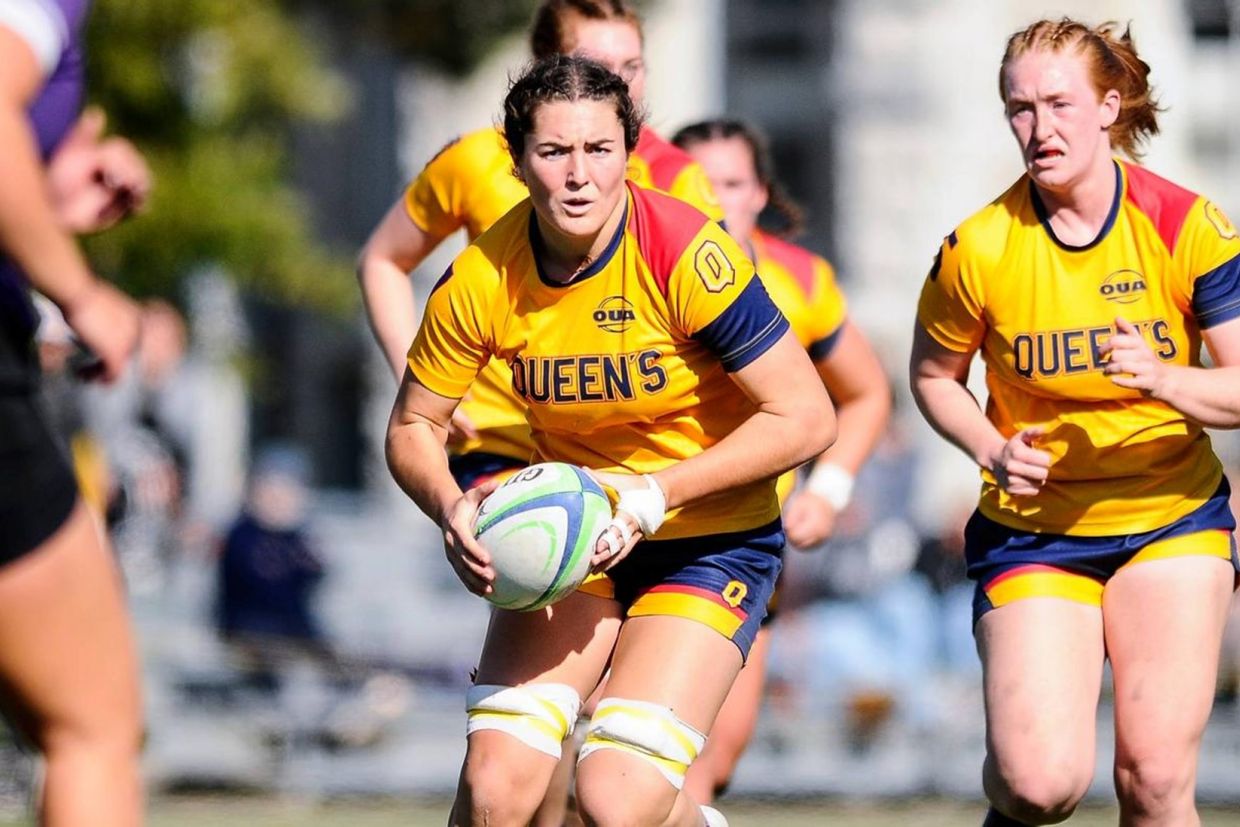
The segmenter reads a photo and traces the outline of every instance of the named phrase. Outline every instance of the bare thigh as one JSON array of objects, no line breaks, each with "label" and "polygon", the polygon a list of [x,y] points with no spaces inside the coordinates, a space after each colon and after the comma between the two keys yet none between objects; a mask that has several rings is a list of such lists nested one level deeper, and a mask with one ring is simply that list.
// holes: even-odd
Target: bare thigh
[{"label": "bare thigh", "polygon": [[615,601],[577,592],[542,610],[531,612],[495,611],[492,615],[478,669],[476,684],[516,685],[531,682],[556,682],[573,686],[583,698],[589,696],[601,678],[614,647],[622,620],[622,609]]},{"label": "bare thigh", "polygon": [[96,523],[80,501],[64,525],[38,549],[0,569],[0,676],[8,705],[29,737],[45,749],[49,738],[96,738],[102,733],[116,733],[120,742],[130,738],[135,748],[139,735],[140,705],[136,654],[118,569]]},{"label": "bare thigh", "polygon": [[986,613],[978,622],[976,634],[983,665],[989,759],[1003,778],[1016,781],[1034,771],[1038,765],[1061,767],[1070,772],[1092,774],[1095,745],[1095,719],[1104,659],[1102,611],[1095,607],[1056,598],[1032,598],[1015,602]]},{"label": "bare thigh", "polygon": [[1221,642],[1232,594],[1234,571],[1229,561],[1205,556],[1151,560],[1124,568],[1109,581],[1102,597],[1107,642],[1115,683],[1117,763],[1170,759],[1192,766],[1213,702]]}]

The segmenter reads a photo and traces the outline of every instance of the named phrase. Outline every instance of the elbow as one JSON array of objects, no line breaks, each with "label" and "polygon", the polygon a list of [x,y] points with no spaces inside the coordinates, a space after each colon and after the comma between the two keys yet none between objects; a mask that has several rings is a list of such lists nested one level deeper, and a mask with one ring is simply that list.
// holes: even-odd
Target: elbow
[{"label": "elbow", "polygon": [[796,426],[798,433],[803,435],[800,455],[797,459],[797,465],[821,454],[834,444],[838,436],[838,424],[834,409],[829,398],[824,392],[814,404],[805,408]]}]

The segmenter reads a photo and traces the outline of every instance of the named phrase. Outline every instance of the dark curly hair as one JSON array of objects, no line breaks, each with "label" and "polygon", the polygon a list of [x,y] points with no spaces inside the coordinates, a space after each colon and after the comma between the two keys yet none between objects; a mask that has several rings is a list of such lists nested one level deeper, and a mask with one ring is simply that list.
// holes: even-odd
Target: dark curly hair
[{"label": "dark curly hair", "polygon": [[636,146],[644,117],[629,95],[626,81],[593,60],[557,54],[531,63],[512,84],[504,101],[502,129],[515,167],[524,153],[526,136],[532,131],[534,115],[541,105],[550,102],[588,100],[612,103],[624,131],[625,150],[631,153]]}]

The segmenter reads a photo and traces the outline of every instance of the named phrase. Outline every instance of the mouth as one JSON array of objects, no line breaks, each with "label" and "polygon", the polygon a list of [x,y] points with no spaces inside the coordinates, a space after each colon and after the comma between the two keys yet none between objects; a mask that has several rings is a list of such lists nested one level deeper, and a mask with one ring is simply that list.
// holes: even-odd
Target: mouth
[{"label": "mouth", "polygon": [[1033,151],[1032,159],[1035,164],[1044,164],[1052,162],[1064,156],[1064,152],[1057,149],[1044,148]]},{"label": "mouth", "polygon": [[589,211],[593,204],[593,200],[579,198],[565,199],[562,203],[564,209],[569,215],[578,216],[582,215]]}]

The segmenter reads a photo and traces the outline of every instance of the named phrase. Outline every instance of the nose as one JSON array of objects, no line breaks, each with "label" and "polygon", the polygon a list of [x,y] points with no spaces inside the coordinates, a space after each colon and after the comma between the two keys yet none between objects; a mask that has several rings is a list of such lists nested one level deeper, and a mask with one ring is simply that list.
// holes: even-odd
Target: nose
[{"label": "nose", "polygon": [[588,181],[588,176],[585,153],[582,151],[573,151],[570,156],[567,172],[567,182],[571,187],[579,188],[585,185]]},{"label": "nose", "polygon": [[1052,120],[1049,116],[1049,111],[1044,107],[1040,105],[1034,108],[1033,115],[1033,129],[1032,133],[1035,140],[1041,141],[1051,137],[1053,131],[1051,124]]}]

